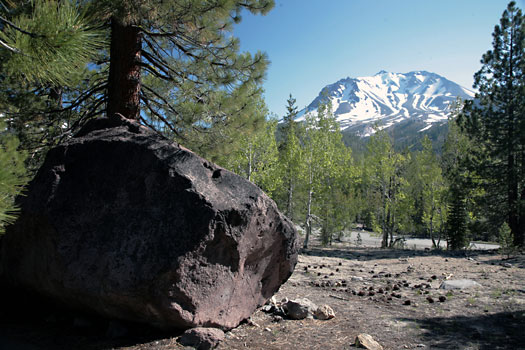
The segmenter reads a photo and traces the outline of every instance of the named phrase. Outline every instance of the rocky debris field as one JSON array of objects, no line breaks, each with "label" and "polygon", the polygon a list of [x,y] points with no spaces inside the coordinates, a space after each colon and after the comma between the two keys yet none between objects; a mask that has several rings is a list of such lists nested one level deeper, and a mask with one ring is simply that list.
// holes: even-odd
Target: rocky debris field
[{"label": "rocky debris field", "polygon": [[[507,259],[493,251],[479,251],[457,254],[436,251],[388,250],[349,247],[340,245],[329,248],[315,247],[303,252],[292,276],[269,303],[261,308],[239,327],[228,332],[218,346],[218,350],[237,349],[355,349],[356,336],[366,333],[384,349],[525,349],[525,259],[523,255]],[[179,343],[180,334],[159,333],[136,325],[107,323],[101,321],[81,322],[83,318],[72,315],[67,322],[52,314],[42,321],[43,316],[27,314],[15,320],[1,316],[0,343],[17,345],[16,349],[48,349],[59,348],[92,349],[192,349]],[[314,305],[311,318],[291,319],[281,307],[306,298]],[[323,307],[329,317],[315,317],[315,311]]]}]

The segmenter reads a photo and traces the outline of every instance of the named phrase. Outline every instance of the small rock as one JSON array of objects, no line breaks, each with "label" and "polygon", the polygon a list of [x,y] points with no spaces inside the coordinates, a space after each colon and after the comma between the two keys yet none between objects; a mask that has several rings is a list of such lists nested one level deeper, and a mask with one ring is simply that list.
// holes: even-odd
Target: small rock
[{"label": "small rock", "polygon": [[314,316],[318,319],[323,320],[327,320],[331,319],[335,317],[335,313],[333,309],[328,305],[325,304],[320,307],[315,311]]},{"label": "small rock", "polygon": [[359,296],[365,296],[366,293],[362,290],[361,290],[356,294]]},{"label": "small rock", "polygon": [[501,263],[500,265],[506,268],[512,268],[513,265],[509,263]]},{"label": "small rock", "polygon": [[273,312],[275,308],[275,306],[270,304],[266,305],[264,305],[261,310],[264,312],[269,313]]},{"label": "small rock", "polygon": [[383,348],[378,342],[374,340],[372,336],[368,334],[362,333],[357,336],[355,340],[355,346],[360,348],[364,348],[370,350],[383,350]]},{"label": "small rock", "polygon": [[363,281],[363,277],[356,276],[352,276],[351,279],[353,281]]},{"label": "small rock", "polygon": [[447,300],[446,296],[439,296],[439,298],[438,298],[440,302],[445,302]]},{"label": "small rock", "polygon": [[430,303],[434,303],[434,299],[430,296],[429,296],[425,299]]},{"label": "small rock", "polygon": [[408,300],[408,299],[404,301],[403,304],[404,305],[411,305],[411,300]]},{"label": "small rock", "polygon": [[419,348],[424,348],[427,346],[424,344],[417,344],[416,347]]},{"label": "small rock", "polygon": [[306,318],[313,318],[314,315],[318,308],[319,307],[307,298],[300,298],[302,299],[291,300],[287,302],[284,306],[287,311],[287,316],[292,319],[298,320]]},{"label": "small rock", "polygon": [[194,347],[198,350],[209,350],[215,348],[220,342],[224,340],[225,336],[224,332],[220,329],[214,328],[197,327],[188,330],[183,334],[179,340],[180,343],[185,346],[190,346]]},{"label": "small rock", "polygon": [[263,329],[268,332],[272,332],[272,331],[268,326],[267,328]]},{"label": "small rock", "polygon": [[453,289],[465,289],[477,287],[481,287],[481,285],[475,281],[467,279],[459,279],[457,280],[449,280],[445,281],[440,285],[440,289],[450,290]]}]

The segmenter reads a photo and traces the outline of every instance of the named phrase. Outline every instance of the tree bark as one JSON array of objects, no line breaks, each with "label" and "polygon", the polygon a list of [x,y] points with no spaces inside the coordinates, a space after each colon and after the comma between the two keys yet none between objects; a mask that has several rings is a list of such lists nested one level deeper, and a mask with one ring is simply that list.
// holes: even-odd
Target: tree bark
[{"label": "tree bark", "polygon": [[126,118],[137,120],[140,118],[140,102],[141,80],[140,82],[141,70],[140,65],[141,59],[142,37],[139,28],[129,24],[123,24],[113,17],[111,23],[110,60],[108,87],[107,116],[110,118],[114,117],[117,112]]}]

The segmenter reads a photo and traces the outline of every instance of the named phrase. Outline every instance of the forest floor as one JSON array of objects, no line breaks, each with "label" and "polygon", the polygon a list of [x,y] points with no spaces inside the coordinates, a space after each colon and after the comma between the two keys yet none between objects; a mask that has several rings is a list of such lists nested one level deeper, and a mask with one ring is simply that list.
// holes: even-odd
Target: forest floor
[{"label": "forest floor", "polygon": [[[467,349],[472,350],[525,349],[525,256],[521,255],[506,259],[495,251],[471,251],[459,254],[443,251],[407,250],[384,250],[373,248],[351,246],[347,243],[336,244],[326,249],[314,243],[313,247],[301,253],[294,273],[276,295],[277,300],[307,298],[319,305],[328,304],[335,312],[335,318],[324,321],[311,319],[299,320],[281,320],[259,309],[252,315],[251,320],[226,333],[226,339],[218,346],[218,350],[249,349],[259,350],[304,349],[353,349],[354,338],[360,333],[368,333],[386,349]],[[19,350],[62,349],[93,349],[146,350],[188,349],[177,343],[178,334],[164,334],[138,326],[126,325],[127,336],[117,338],[106,337],[107,326],[75,315],[69,316],[26,312],[26,314],[0,314],[0,349]],[[444,290],[439,288],[443,280],[468,279],[478,282],[481,286],[462,290]]]}]

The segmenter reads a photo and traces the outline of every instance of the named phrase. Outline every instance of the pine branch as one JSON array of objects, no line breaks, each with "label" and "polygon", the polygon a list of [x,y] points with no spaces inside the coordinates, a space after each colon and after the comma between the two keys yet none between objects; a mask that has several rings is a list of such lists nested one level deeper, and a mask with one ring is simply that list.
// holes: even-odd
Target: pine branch
[{"label": "pine branch", "polygon": [[42,38],[46,37],[44,35],[32,33],[22,29],[10,21],[2,17],[0,17],[0,22],[2,22],[14,29],[26,35],[28,35],[33,38]]}]

